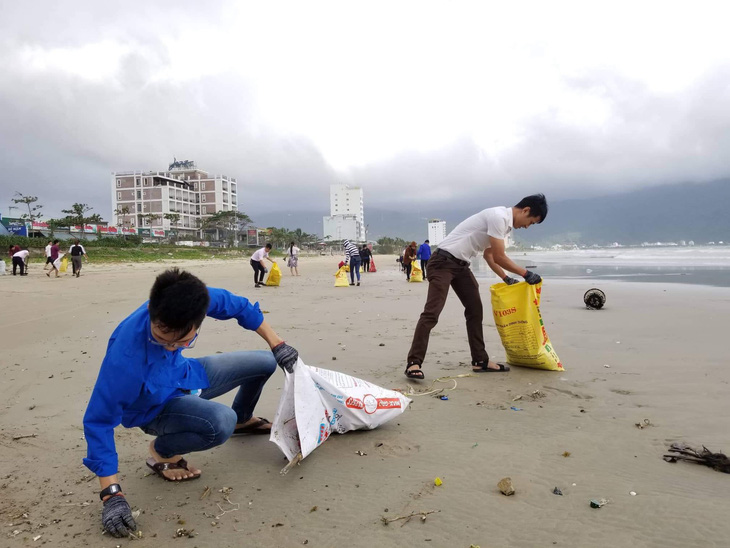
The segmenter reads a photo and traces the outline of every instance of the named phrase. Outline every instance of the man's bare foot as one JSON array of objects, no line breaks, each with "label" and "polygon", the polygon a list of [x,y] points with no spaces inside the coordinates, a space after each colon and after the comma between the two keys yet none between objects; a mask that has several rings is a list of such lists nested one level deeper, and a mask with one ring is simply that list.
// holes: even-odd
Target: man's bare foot
[{"label": "man's bare foot", "polygon": [[[202,471],[188,463],[188,470],[182,469],[171,469],[162,471],[162,474],[167,478],[171,480],[184,480],[192,477],[196,475],[200,475]],[[167,459],[163,458],[155,451],[154,444],[154,439],[150,444],[149,448],[150,454],[156,462],[161,462],[176,463],[183,457],[179,454]]]}]

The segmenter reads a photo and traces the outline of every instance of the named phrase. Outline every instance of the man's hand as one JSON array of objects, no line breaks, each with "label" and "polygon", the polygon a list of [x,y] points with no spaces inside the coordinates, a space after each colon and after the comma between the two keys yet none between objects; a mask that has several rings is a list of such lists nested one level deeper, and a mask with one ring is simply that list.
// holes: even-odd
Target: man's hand
[{"label": "man's hand", "polygon": [[268,268],[264,268],[264,272],[267,273],[268,273]]},{"label": "man's hand", "polygon": [[524,276],[523,276],[525,280],[528,284],[533,285],[540,283],[542,279],[539,274],[526,270],[526,272]]},{"label": "man's hand", "polygon": [[137,526],[132,514],[130,506],[123,495],[114,495],[109,498],[103,503],[102,522],[104,528],[108,533],[117,538],[124,537],[128,537],[131,532],[136,530]]},{"label": "man's hand", "polygon": [[293,373],[293,369],[298,359],[298,352],[292,347],[283,342],[272,348],[273,354],[279,366],[289,373]]},{"label": "man's hand", "polygon": [[512,285],[518,283],[520,283],[516,279],[509,276],[505,276],[503,279],[504,283],[508,285]]}]

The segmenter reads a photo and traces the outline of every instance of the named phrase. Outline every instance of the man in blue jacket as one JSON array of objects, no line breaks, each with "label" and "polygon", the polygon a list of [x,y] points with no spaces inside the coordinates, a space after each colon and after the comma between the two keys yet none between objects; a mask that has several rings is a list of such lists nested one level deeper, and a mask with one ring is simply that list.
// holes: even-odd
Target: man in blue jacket
[{"label": "man in blue jacket", "polygon": [[[270,421],[252,415],[266,381],[278,365],[291,373],[298,358],[297,351],[286,344],[266,322],[258,305],[222,289],[210,288],[190,273],[174,268],[159,274],[150,292],[150,299],[119,324],[113,333],[83,420],[88,449],[84,464],[99,477],[103,504],[102,521],[105,531],[116,537],[125,537],[137,527],[117,478],[118,462],[114,439],[114,428],[120,424],[128,428],[137,427],[156,438],[150,443],[147,465],[162,478],[169,481],[184,481],[199,478],[202,472],[183,459],[183,454],[210,449],[223,443],[233,434],[270,434]],[[271,351],[241,351],[195,359],[183,357],[181,350],[193,347],[199,335],[202,323],[206,315],[219,320],[236,319],[241,327],[258,333],[270,345]],[[210,400],[238,388],[232,407]]]},{"label": "man in blue jacket", "polygon": [[423,272],[423,279],[426,280],[427,278],[427,264],[431,256],[431,252],[430,243],[427,238],[424,243],[419,247],[417,254],[417,258],[420,259],[421,269]]}]

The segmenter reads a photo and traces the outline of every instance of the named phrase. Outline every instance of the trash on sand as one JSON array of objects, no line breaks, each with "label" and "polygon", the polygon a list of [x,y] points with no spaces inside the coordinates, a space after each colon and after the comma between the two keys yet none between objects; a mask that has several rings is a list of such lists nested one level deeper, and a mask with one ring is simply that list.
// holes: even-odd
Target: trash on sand
[{"label": "trash on sand", "polygon": [[360,456],[367,456],[367,453],[364,452],[360,450],[359,450],[354,453]]},{"label": "trash on sand", "polygon": [[604,368],[609,368],[612,367],[608,364],[604,364]]},{"label": "trash on sand", "polygon": [[638,423],[635,423],[635,426],[640,429],[646,428],[652,426],[654,426],[648,417],[647,419],[643,419],[643,421]]},{"label": "trash on sand", "polygon": [[499,489],[505,496],[509,496],[515,494],[515,489],[513,485],[510,477],[506,477],[499,481],[497,485]]},{"label": "trash on sand", "polygon": [[381,520],[384,525],[388,525],[389,523],[394,522],[400,520],[406,520],[402,525],[409,522],[412,518],[417,516],[421,516],[421,521],[425,522],[427,515],[440,512],[440,510],[434,510],[432,511],[415,511],[408,515],[403,516],[399,516],[392,518],[381,517]]},{"label": "trash on sand", "polygon": [[600,508],[605,505],[609,502],[606,498],[598,500],[592,499],[590,503],[591,508]]},{"label": "trash on sand", "polygon": [[562,454],[562,456],[566,458],[571,456],[571,452],[567,451],[564,451]]},{"label": "trash on sand", "polygon": [[588,309],[597,310],[601,309],[604,305],[606,301],[606,297],[604,292],[596,288],[592,288],[587,291],[584,295],[584,303]]},{"label": "trash on sand", "polygon": [[636,496],[638,494],[634,491],[630,491],[630,495],[632,496]]},{"label": "trash on sand", "polygon": [[521,411],[524,409],[516,407],[515,406],[511,406],[510,409],[514,411]]},{"label": "trash on sand", "polygon": [[437,486],[441,486],[443,483],[440,477],[436,477],[434,481],[434,485]]},{"label": "trash on sand", "polygon": [[446,395],[442,395],[438,398],[441,400],[445,401],[449,399],[450,398]]},{"label": "trash on sand", "polygon": [[563,494],[561,490],[556,486],[553,490],[552,492],[556,495],[563,496]]},{"label": "trash on sand", "polygon": [[664,460],[668,462],[675,462],[678,460],[684,460],[707,466],[715,470],[726,473],[730,473],[730,459],[722,453],[713,453],[704,446],[702,446],[702,450],[696,450],[682,443],[673,443],[668,451],[675,454],[668,455],[664,455]]}]

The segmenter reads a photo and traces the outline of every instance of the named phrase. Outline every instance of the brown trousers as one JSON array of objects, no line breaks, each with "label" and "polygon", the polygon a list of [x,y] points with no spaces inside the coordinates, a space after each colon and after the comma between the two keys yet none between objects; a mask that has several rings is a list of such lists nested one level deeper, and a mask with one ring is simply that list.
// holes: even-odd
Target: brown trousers
[{"label": "brown trousers", "polygon": [[437,252],[428,262],[428,280],[429,286],[427,300],[416,327],[411,347],[408,356],[408,363],[422,364],[426,356],[430,333],[437,323],[446,301],[451,286],[465,309],[466,328],[472,361],[477,362],[490,360],[485,347],[482,322],[483,318],[483,308],[479,292],[479,285],[470,269],[468,264],[459,264],[453,259]]}]

